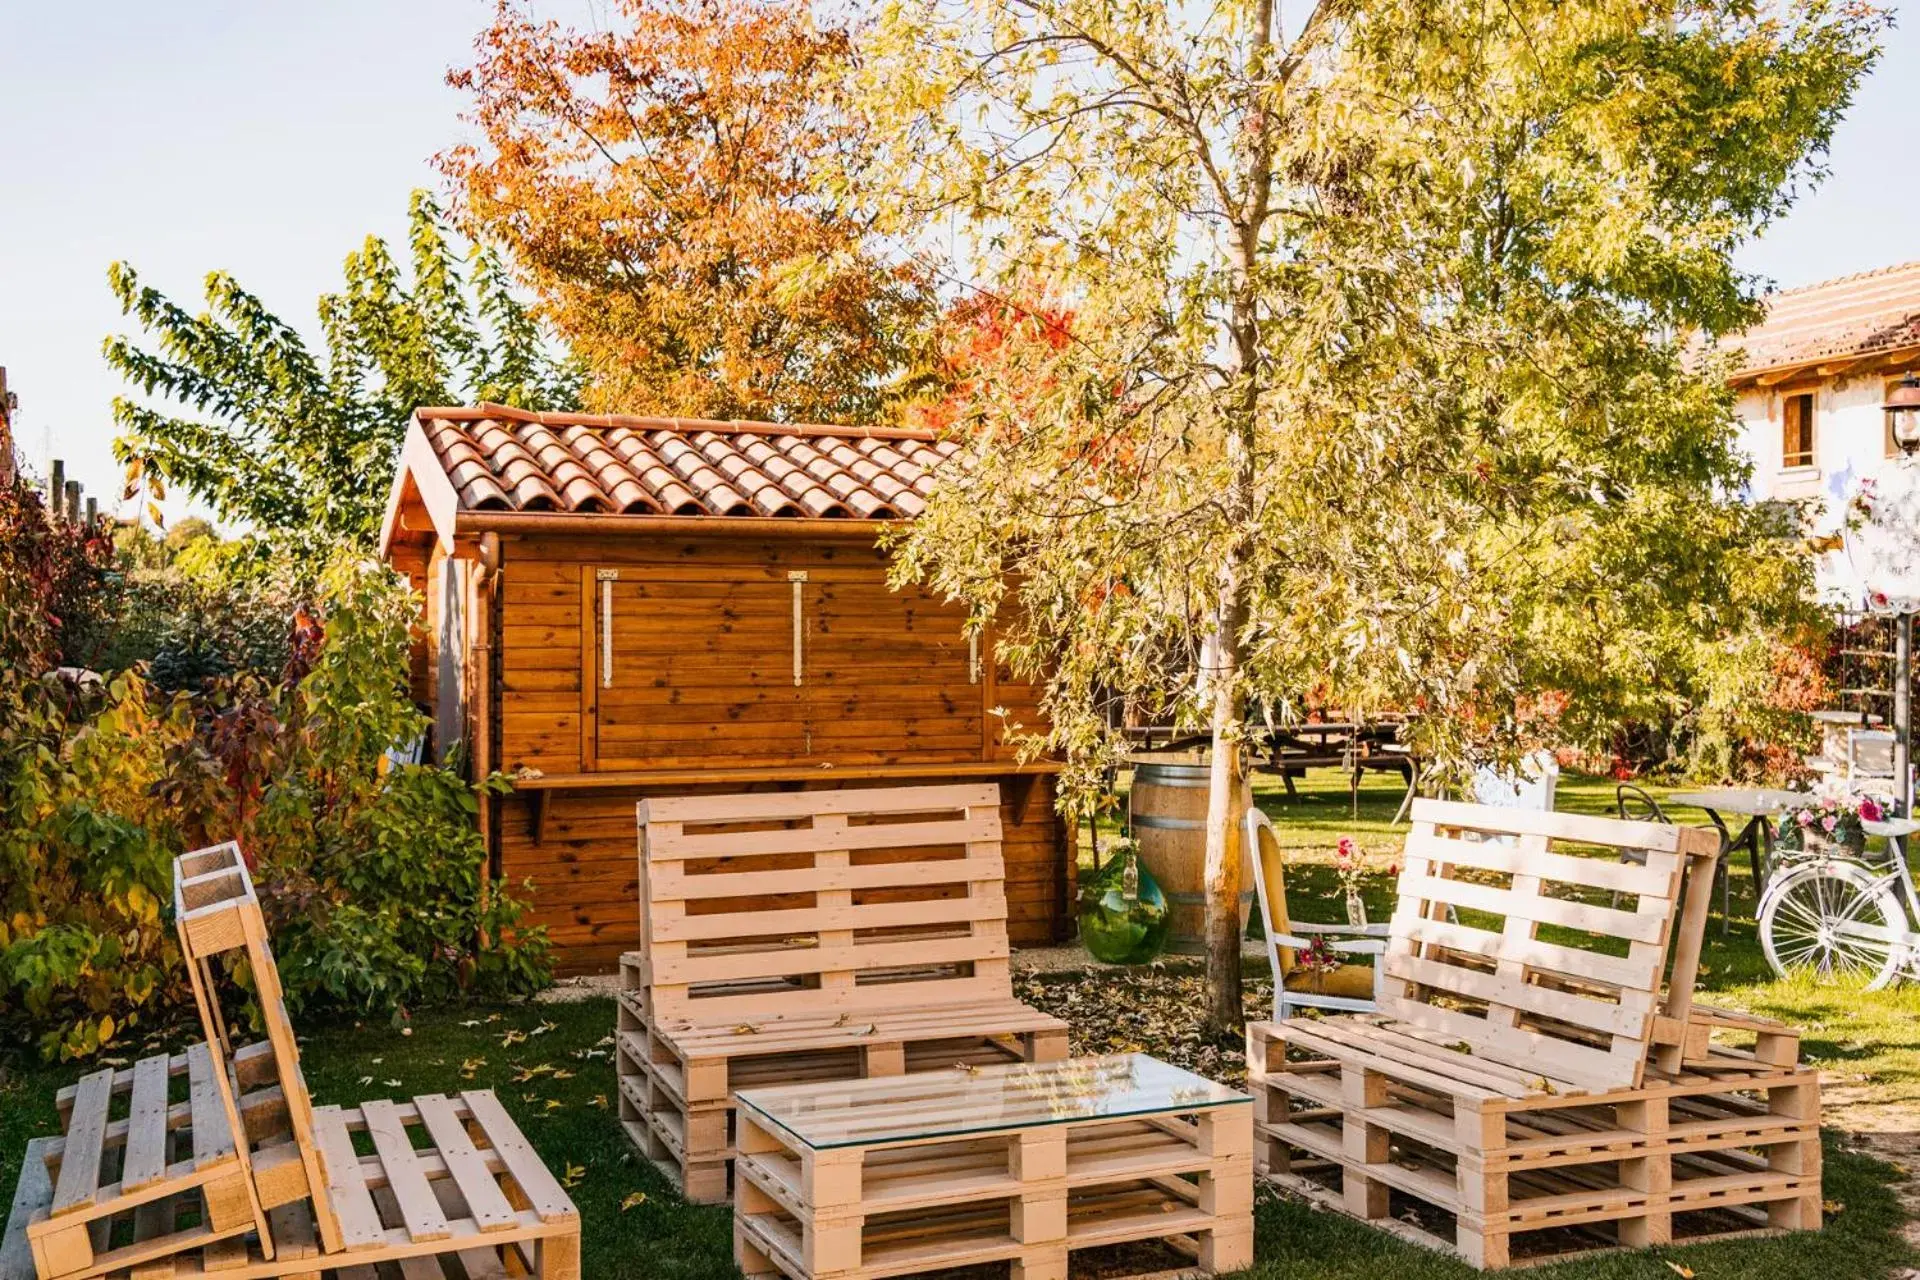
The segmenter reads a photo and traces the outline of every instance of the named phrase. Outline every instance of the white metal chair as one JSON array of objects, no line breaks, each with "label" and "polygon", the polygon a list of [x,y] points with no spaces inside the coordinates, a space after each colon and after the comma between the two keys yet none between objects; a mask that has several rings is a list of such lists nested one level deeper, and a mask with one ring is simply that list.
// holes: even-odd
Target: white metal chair
[{"label": "white metal chair", "polygon": [[1383,954],[1389,929],[1388,924],[1366,925],[1292,923],[1288,913],[1282,852],[1269,818],[1257,808],[1249,806],[1244,823],[1244,835],[1255,878],[1265,944],[1274,980],[1274,1019],[1284,1019],[1303,1008],[1343,1012],[1369,1012],[1377,1008],[1383,975],[1377,963],[1344,963],[1331,970],[1311,972],[1298,964],[1295,952],[1309,947],[1315,937],[1325,938],[1330,948],[1344,956],[1371,957]]},{"label": "white metal chair", "polygon": [[1845,775],[1849,783],[1878,780],[1892,783],[1896,775],[1894,750],[1895,735],[1889,731],[1865,729],[1848,729],[1846,741]]},{"label": "white metal chair", "polygon": [[1516,772],[1483,765],[1474,775],[1472,788],[1474,803],[1499,808],[1549,812],[1554,808],[1559,766],[1552,752],[1540,749],[1525,758]]}]

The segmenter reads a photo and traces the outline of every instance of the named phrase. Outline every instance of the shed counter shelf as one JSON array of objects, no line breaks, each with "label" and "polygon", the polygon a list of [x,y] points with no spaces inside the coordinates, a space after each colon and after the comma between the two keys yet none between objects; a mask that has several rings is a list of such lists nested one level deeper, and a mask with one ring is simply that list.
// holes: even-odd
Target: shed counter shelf
[{"label": "shed counter shelf", "polygon": [[884,1277],[1001,1261],[1012,1262],[1014,1280],[1065,1280],[1070,1251],[1154,1240],[1195,1261],[1180,1272],[1218,1274],[1245,1268],[1252,1260],[1252,1107],[1248,1096],[1153,1059],[1132,1055],[930,1072],[912,1076],[742,1091],[735,1205],[735,1257],[748,1277]]},{"label": "shed counter shelf", "polygon": [[641,787],[797,782],[807,780],[898,781],[1017,777],[1026,785],[1016,800],[1018,822],[1026,821],[1038,778],[1059,774],[1065,766],[1060,762],[1041,760],[1021,763],[1003,760],[836,766],[828,763],[803,767],[777,766],[747,768],[610,770],[593,772],[545,773],[528,768],[513,776],[514,791],[524,794],[532,812],[532,836],[535,846],[544,843],[549,798],[555,793]]}]

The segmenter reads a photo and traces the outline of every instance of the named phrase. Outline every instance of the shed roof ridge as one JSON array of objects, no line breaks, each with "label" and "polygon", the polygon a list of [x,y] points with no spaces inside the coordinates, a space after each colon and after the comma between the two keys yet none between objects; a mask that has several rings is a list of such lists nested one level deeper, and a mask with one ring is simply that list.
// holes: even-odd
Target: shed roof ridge
[{"label": "shed roof ridge", "polygon": [[666,430],[682,434],[702,432],[777,436],[891,439],[936,443],[940,433],[931,429],[899,426],[777,422],[745,419],[728,420],[660,415],[597,414],[569,411],[535,411],[487,402],[462,406],[420,406],[414,412],[421,422],[438,421],[461,423],[490,420],[560,428],[574,426],[603,430],[618,428],[643,431]]}]

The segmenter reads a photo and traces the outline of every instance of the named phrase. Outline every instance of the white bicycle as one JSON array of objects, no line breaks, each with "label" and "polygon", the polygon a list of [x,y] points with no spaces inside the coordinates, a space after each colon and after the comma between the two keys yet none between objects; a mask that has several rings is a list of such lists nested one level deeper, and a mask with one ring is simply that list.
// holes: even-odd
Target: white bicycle
[{"label": "white bicycle", "polygon": [[1920,975],[1920,902],[1904,850],[1904,837],[1920,828],[1920,823],[1904,822],[1866,824],[1872,834],[1888,836],[1885,866],[1869,860],[1869,855],[1827,851],[1796,856],[1773,852],[1779,868],[1769,877],[1757,911],[1759,936],[1770,966],[1780,978],[1800,973],[1865,982],[1865,990],[1880,990],[1902,975]]}]

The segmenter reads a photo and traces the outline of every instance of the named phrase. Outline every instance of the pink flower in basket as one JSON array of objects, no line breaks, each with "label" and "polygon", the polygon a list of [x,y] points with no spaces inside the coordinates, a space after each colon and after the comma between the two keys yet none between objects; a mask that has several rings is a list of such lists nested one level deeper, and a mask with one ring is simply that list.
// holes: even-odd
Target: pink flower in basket
[{"label": "pink flower in basket", "polygon": [[1798,823],[1803,827],[1811,826],[1813,821],[1813,817],[1810,810],[1802,809],[1798,815]]},{"label": "pink flower in basket", "polygon": [[1838,824],[1838,820],[1836,816],[1830,813],[1821,820],[1821,826],[1824,831],[1830,834],[1834,831]]},{"label": "pink flower in basket", "polygon": [[1883,811],[1877,801],[1869,796],[1861,799],[1858,810],[1859,817],[1864,821],[1875,822],[1881,821],[1884,816]]}]

